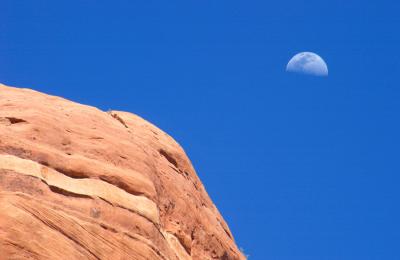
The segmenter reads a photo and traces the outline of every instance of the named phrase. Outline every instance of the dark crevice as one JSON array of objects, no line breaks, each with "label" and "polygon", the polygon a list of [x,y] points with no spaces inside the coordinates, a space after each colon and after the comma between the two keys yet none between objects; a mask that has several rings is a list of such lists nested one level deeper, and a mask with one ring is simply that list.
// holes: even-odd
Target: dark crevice
[{"label": "dark crevice", "polygon": [[92,136],[94,137],[90,137],[89,139],[94,140],[102,140],[105,138],[98,136]]},{"label": "dark crevice", "polygon": [[55,186],[48,185],[51,191],[64,196],[79,198],[83,198],[87,199],[88,198],[93,198],[87,195],[84,195],[71,192]]},{"label": "dark crevice", "polygon": [[175,167],[169,165],[169,167],[177,173],[180,174],[179,170]]},{"label": "dark crevice", "polygon": [[12,117],[5,117],[5,119],[7,119],[11,124],[26,123],[27,123],[27,121],[23,119]]},{"label": "dark crevice", "polygon": [[118,233],[118,231],[116,229],[106,225],[103,223],[99,223],[100,227],[101,227],[106,230],[114,233]]},{"label": "dark crevice", "polygon": [[117,207],[126,210],[139,216],[145,219],[151,223],[158,229],[160,228],[157,223],[153,222],[154,221],[139,212],[129,208],[125,207],[124,206],[117,203],[113,203],[101,197],[99,197],[97,198],[108,204],[114,207]]},{"label": "dark crevice", "polygon": [[99,179],[115,186],[123,190],[132,195],[139,196],[143,196],[148,197],[143,192],[139,192],[135,190],[134,190],[120,178],[115,176],[107,175],[103,175],[99,176]]},{"label": "dark crevice", "polygon": [[108,113],[115,119],[121,123],[125,128],[129,128],[125,122],[118,114],[111,112]]},{"label": "dark crevice", "polygon": [[218,222],[226,234],[230,239],[233,239],[232,235],[230,233],[226,228],[224,224],[223,226],[223,223],[219,220],[221,219],[217,219]]},{"label": "dark crevice", "polygon": [[[71,170],[67,170],[63,168],[55,167],[54,170],[67,176],[76,179],[81,179],[88,178],[91,177],[86,174],[87,173]],[[51,166],[41,163],[42,164],[51,168],[52,168]]]},{"label": "dark crevice", "polygon": [[176,234],[175,236],[178,240],[179,242],[185,250],[190,257],[191,253],[191,245],[187,245],[186,242],[185,244],[183,239],[180,235],[179,237],[179,234]]},{"label": "dark crevice", "polygon": [[172,164],[177,168],[178,168],[178,163],[174,157],[166,151],[164,149],[160,149],[159,151],[160,155],[162,155],[164,157]]}]

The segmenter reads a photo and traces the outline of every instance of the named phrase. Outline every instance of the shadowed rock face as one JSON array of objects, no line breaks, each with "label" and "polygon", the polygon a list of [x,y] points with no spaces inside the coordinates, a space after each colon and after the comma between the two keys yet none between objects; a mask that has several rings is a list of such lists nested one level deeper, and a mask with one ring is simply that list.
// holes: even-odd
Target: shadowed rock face
[{"label": "shadowed rock face", "polygon": [[30,90],[0,86],[0,258],[11,259],[245,259],[235,245],[231,232],[207,194],[184,151],[172,138],[150,123],[133,114],[119,111],[103,112],[93,107],[83,105]]}]

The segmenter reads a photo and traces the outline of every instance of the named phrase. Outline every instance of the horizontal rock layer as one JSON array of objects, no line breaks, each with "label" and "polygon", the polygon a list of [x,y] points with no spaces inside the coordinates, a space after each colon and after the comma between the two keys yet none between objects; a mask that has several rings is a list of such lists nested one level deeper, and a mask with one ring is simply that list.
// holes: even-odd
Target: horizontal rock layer
[{"label": "horizontal rock layer", "polygon": [[150,123],[131,113],[116,111],[104,112],[92,107],[79,104],[57,97],[47,95],[28,89],[19,89],[0,85],[0,258],[9,259],[245,259],[235,245],[231,232],[207,194],[184,151],[172,138]]}]

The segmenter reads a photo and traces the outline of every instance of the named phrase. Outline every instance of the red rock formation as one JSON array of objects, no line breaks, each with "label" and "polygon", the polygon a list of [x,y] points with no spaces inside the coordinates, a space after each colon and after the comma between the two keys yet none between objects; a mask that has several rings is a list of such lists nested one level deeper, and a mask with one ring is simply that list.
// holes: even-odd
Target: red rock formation
[{"label": "red rock formation", "polygon": [[243,255],[238,251],[229,228],[210,199],[184,151],[172,138],[150,123],[130,113],[116,111],[104,112],[92,107],[79,104],[57,97],[46,95],[32,90],[12,88],[0,84],[0,259],[244,259]]}]

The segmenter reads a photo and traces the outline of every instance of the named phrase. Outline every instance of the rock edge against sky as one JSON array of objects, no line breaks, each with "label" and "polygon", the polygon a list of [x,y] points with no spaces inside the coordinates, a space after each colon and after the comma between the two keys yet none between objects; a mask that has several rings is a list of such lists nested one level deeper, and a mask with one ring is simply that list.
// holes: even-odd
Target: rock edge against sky
[{"label": "rock edge against sky", "polygon": [[116,111],[104,112],[94,107],[78,104],[59,97],[51,96],[28,89],[20,89],[0,85],[0,251],[3,257],[14,259],[226,259],[245,259],[237,247],[227,225],[211,200],[182,148],[168,135],[150,123],[131,113]]}]

